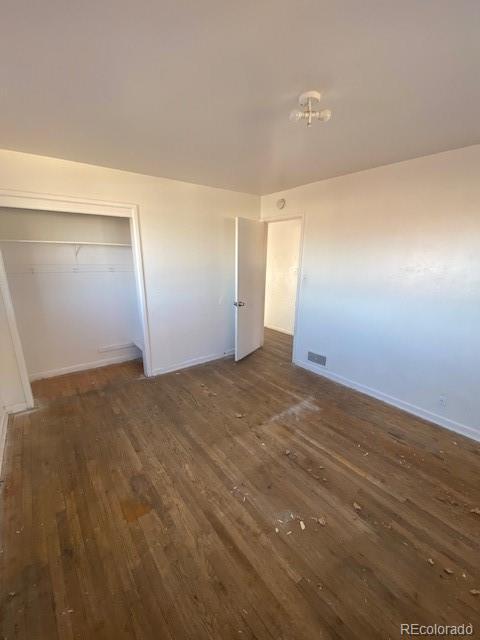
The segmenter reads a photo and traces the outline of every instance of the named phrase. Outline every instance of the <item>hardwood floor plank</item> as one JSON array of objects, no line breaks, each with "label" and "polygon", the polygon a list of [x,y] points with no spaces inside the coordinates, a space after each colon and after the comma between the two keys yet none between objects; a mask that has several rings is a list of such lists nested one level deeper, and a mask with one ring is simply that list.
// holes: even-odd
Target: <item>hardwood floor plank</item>
[{"label": "hardwood floor plank", "polygon": [[34,382],[37,409],[10,418],[2,474],[1,509],[1,626],[4,637],[31,640],[69,639],[136,640],[226,640],[235,638],[299,640],[397,638],[401,622],[457,624],[471,622],[480,634],[480,599],[470,591],[480,587],[480,447],[474,442],[291,365],[291,337],[267,329],[265,347],[237,364],[227,359],[145,380],[138,361]]}]

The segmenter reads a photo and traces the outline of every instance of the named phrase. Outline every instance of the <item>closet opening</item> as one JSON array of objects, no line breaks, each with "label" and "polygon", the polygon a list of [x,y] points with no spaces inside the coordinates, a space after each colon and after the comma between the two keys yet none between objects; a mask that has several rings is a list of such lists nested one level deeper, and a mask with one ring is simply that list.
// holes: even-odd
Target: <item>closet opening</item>
[{"label": "closet opening", "polygon": [[[134,240],[131,217],[110,215],[0,207],[0,250],[6,289],[3,294],[9,296],[12,307],[28,381],[32,382],[118,363],[132,361],[130,366],[138,368],[139,375],[148,370],[144,361],[146,328],[142,299],[143,273],[139,279]],[[33,386],[33,396],[38,386]]]}]

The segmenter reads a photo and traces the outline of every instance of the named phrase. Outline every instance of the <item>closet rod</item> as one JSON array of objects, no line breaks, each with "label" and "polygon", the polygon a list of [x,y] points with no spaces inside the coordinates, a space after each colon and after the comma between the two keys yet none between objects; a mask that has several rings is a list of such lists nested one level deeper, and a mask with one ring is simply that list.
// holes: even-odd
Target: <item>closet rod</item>
[{"label": "closet rod", "polygon": [[129,243],[122,243],[100,242],[77,241],[45,240],[38,240],[16,239],[0,239],[0,243],[24,243],[55,244],[80,245],[108,246],[129,247],[133,246]]}]

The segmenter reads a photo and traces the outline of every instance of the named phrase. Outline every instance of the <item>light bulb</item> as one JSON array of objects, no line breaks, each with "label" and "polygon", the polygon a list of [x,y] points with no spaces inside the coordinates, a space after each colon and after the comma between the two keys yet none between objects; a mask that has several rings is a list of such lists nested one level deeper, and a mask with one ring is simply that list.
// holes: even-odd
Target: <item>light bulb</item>
[{"label": "light bulb", "polygon": [[301,120],[303,117],[303,112],[298,109],[295,109],[290,112],[289,120],[293,122],[297,122]]},{"label": "light bulb", "polygon": [[322,122],[326,122],[329,120],[330,120],[332,113],[330,109],[323,109],[319,114],[319,118]]}]

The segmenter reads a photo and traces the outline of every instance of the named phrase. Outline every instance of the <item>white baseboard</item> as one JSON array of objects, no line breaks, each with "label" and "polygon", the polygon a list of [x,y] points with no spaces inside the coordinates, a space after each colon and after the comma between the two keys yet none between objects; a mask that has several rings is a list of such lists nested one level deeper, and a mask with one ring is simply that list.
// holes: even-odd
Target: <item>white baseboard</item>
[{"label": "white baseboard", "polygon": [[139,337],[135,337],[137,338],[134,338],[133,345],[139,349],[142,353],[144,352],[144,348],[143,339]]},{"label": "white baseboard", "polygon": [[178,363],[169,367],[153,369],[152,375],[154,376],[174,372],[183,369],[195,366],[216,360],[217,360],[233,355],[235,350],[233,348],[224,352],[209,355],[191,359]]},{"label": "white baseboard", "polygon": [[16,413],[27,410],[30,408],[26,402],[21,402],[23,403],[19,403],[12,405],[7,405],[5,408],[6,413],[9,414]]},{"label": "white baseboard", "polygon": [[265,325],[265,328],[280,332],[281,333],[288,335],[293,336],[293,332],[275,326],[269,325]]},{"label": "white baseboard", "polygon": [[125,343],[108,345],[102,346],[98,348],[98,352],[101,353],[129,349],[136,346],[137,345],[133,342],[128,342],[130,343]]},{"label": "white baseboard", "polygon": [[367,386],[334,373],[322,367],[306,361],[294,360],[294,364],[310,371],[316,374],[375,398],[400,409],[457,433],[468,437],[476,441],[480,441],[480,430],[473,427],[468,426],[432,412]]},{"label": "white baseboard", "polygon": [[141,357],[141,352],[136,347],[132,347],[132,352],[106,358],[104,358],[92,362],[80,363],[75,365],[39,372],[34,373],[29,376],[31,382],[33,381],[86,370],[123,362],[136,359]]}]

